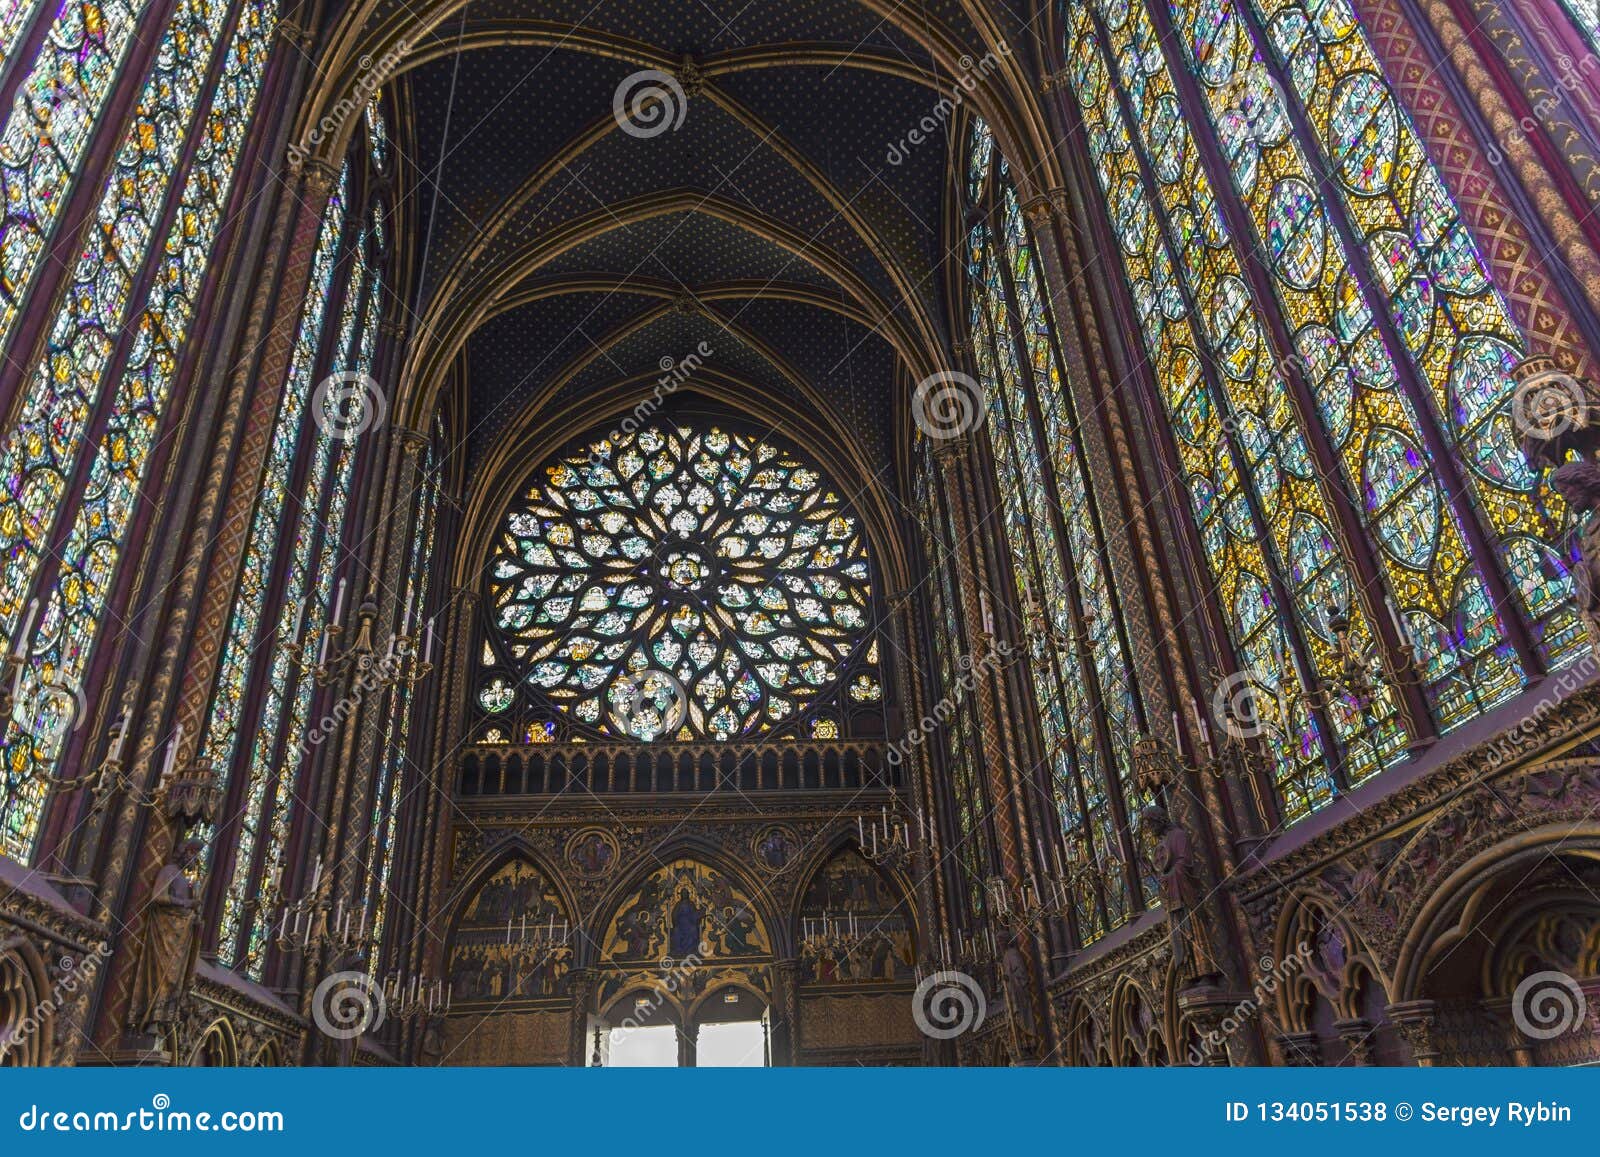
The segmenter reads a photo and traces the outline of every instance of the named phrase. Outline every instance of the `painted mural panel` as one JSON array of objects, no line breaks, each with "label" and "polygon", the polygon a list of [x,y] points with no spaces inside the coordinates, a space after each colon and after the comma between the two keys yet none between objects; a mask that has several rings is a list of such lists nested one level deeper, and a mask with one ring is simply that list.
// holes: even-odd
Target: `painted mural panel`
[{"label": "painted mural panel", "polygon": [[910,908],[900,890],[883,877],[853,848],[845,848],[824,863],[809,884],[802,900],[801,941],[801,983],[811,986],[889,984],[914,979],[915,929]]},{"label": "painted mural panel", "polygon": [[564,996],[572,958],[569,915],[556,889],[534,865],[522,860],[511,860],[492,875],[466,905],[452,943],[448,970],[455,1003],[531,1000]]}]

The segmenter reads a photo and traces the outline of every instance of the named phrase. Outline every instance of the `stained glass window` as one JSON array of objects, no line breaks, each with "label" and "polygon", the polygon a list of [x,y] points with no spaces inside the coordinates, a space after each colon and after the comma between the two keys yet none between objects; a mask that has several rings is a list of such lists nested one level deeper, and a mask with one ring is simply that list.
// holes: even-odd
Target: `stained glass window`
[{"label": "stained glass window", "polygon": [[383,170],[387,168],[389,147],[387,130],[382,111],[380,94],[374,94],[368,104],[366,115],[371,156],[378,169]]},{"label": "stained glass window", "polygon": [[[1321,0],[1313,15],[1298,2],[1254,2],[1254,16],[1271,30],[1270,50],[1290,64],[1288,92],[1262,58],[1263,44],[1234,0],[1171,3],[1174,22],[1228,159],[1231,177],[1272,260],[1273,282],[1299,353],[1314,380],[1351,480],[1371,514],[1391,588],[1430,667],[1442,724],[1454,726],[1519,689],[1521,670],[1505,648],[1497,612],[1529,615],[1556,664],[1576,656],[1580,633],[1567,598],[1569,582],[1555,550],[1541,541],[1532,473],[1521,456],[1511,416],[1512,372],[1524,346],[1441,179],[1379,69],[1365,34],[1345,0]],[[1445,500],[1421,423],[1437,424],[1464,470],[1467,491],[1459,508]],[[1460,519],[1485,520],[1501,552],[1501,559],[1469,559]],[[1479,568],[1500,563],[1522,607],[1493,608]],[[1429,396],[1431,414],[1414,405],[1397,383],[1390,357],[1406,357]],[[1387,310],[1404,349],[1388,349],[1372,314]],[[1346,248],[1334,218],[1340,208],[1358,249]],[[1298,103],[1311,130],[1309,142],[1295,128],[1292,103]]]},{"label": "stained glass window", "polygon": [[[129,48],[141,5],[134,0],[63,3],[17,92],[0,137],[0,189],[5,215],[0,227],[0,348],[9,342],[23,297],[35,272],[72,179],[90,141],[98,117]],[[155,73],[203,66],[210,51],[210,38],[186,52],[177,47],[173,34],[188,35],[183,25],[198,14],[225,16],[225,3],[180,5],[159,56]],[[0,26],[7,57],[31,4],[8,3]],[[181,137],[190,110],[179,106],[176,125]],[[180,55],[192,56],[189,62],[175,59]]]},{"label": "stained glass window", "polygon": [[1596,51],[1600,51],[1600,6],[1590,0],[1561,0],[1562,5],[1569,14],[1572,20]]},{"label": "stained glass window", "polygon": [[[870,576],[865,540],[853,513],[813,465],[781,444],[713,426],[696,428],[660,422],[565,455],[542,470],[504,522],[490,564],[488,605],[497,642],[522,681],[586,730],[641,739],[709,737],[721,740],[762,734],[799,719],[843,674],[869,624]],[[489,712],[509,703],[510,678],[498,674],[481,685],[478,702]]]},{"label": "stained glass window", "polygon": [[[969,239],[973,349],[987,408],[986,429],[992,451],[1018,595],[1034,654],[1029,664],[1043,737],[1056,782],[1062,821],[1070,843],[1084,845],[1105,865],[1125,860],[1123,828],[1136,817],[1140,802],[1132,786],[1132,745],[1141,732],[1130,675],[1132,666],[1122,641],[1118,595],[1108,578],[1098,514],[1079,447],[1077,421],[1053,343],[1041,278],[1030,237],[1003,161],[994,160],[995,170],[985,181],[968,180],[991,195]],[[1134,873],[1113,871],[1102,881],[1099,902],[1093,902],[1086,880],[1076,919],[1085,943],[1125,921],[1135,910],[1125,883]],[[975,133],[973,164],[994,155],[981,125]]]},{"label": "stained glass window", "polygon": [[[373,787],[366,893],[371,914],[370,925],[374,942],[382,944],[389,908],[388,895],[394,856],[395,821],[401,804],[405,770],[410,764],[409,748],[416,696],[414,684],[404,677],[396,686],[390,700],[381,760]],[[433,556],[440,480],[435,446],[430,443],[424,463],[421,491],[406,574],[403,606],[418,611],[411,627],[426,618],[430,591],[429,562]],[[403,661],[402,672],[408,676],[417,670],[414,661]],[[425,633],[421,630],[409,629],[412,640]]]},{"label": "stained glass window", "polygon": [[949,850],[962,897],[969,912],[982,912],[988,863],[983,789],[976,771],[981,754],[972,695],[966,689],[972,664],[965,652],[960,603],[957,594],[958,569],[953,554],[955,538],[942,496],[929,441],[922,441],[915,481],[915,507],[925,561],[930,578],[928,604],[932,620],[931,628],[940,689],[949,689],[954,708],[938,737],[945,768],[954,829],[954,845]]},{"label": "stained glass window", "polygon": [[[286,508],[291,503],[290,480],[304,436],[304,421],[311,394],[311,368],[333,275],[337,247],[342,231],[346,193],[342,183],[324,212],[305,311],[291,358],[291,368],[278,412],[247,547],[201,753],[229,780],[243,720],[241,716],[253,666],[259,660],[258,637]],[[264,784],[252,778],[245,792],[240,839],[236,843],[240,863],[250,863]],[[280,640],[295,643],[303,632],[303,594],[285,600],[288,622],[279,625]],[[289,654],[268,646],[272,661],[265,691],[269,716],[274,699],[281,693],[280,675],[289,668]],[[292,596],[299,575],[291,573],[287,583]]]},{"label": "stained glass window", "polygon": [[[281,807],[292,788],[299,757],[287,758],[280,749],[283,736],[299,737],[282,726],[285,704],[306,672],[286,644],[305,645],[312,660],[330,608],[315,595],[324,577],[312,571],[323,505],[338,441],[314,412],[314,382],[345,229],[350,178],[345,172],[324,210],[306,299],[290,356],[290,364],[248,547],[257,563],[276,556],[287,557],[277,619],[264,641],[267,668],[250,748],[234,752],[239,737],[234,701],[242,697],[260,635],[265,593],[254,578],[242,577],[206,745],[217,749],[216,765],[225,775],[246,774],[233,850],[232,874],[220,921],[219,954],[227,964],[239,963],[239,940],[258,867],[265,879],[275,879],[283,865],[267,854],[274,844],[267,836],[287,823]],[[365,268],[352,260],[334,349],[348,349],[357,318]],[[299,456],[309,453],[303,494],[290,494],[287,485]],[[259,951],[246,962],[258,970],[262,961]]]},{"label": "stained glass window", "polygon": [[[1063,22],[1067,77],[1157,386],[1168,415],[1203,547],[1239,657],[1260,689],[1285,817],[1292,820],[1329,798],[1334,772],[1352,783],[1405,756],[1395,694],[1378,668],[1374,602],[1381,600],[1419,664],[1426,698],[1440,729],[1454,727],[1519,690],[1525,671],[1505,632],[1505,615],[1527,620],[1548,662],[1562,664],[1579,653],[1557,525],[1543,518],[1509,418],[1513,370],[1525,345],[1413,125],[1396,100],[1348,0],[1065,0]],[[1378,692],[1367,698],[1342,687],[1331,608],[1350,611],[1353,651],[1372,656]],[[1374,573],[1356,575],[1333,511],[1342,505],[1374,548]],[[1516,605],[1496,607],[1490,593],[1503,573]],[[1494,549],[1477,558],[1470,544],[1481,525]],[[1207,150],[1217,158],[1225,188],[1215,188]],[[1163,39],[1157,28],[1169,18],[1178,35]],[[1250,236],[1234,237],[1229,221],[1245,222]],[[1264,277],[1246,275],[1247,262],[1261,261]]]},{"label": "stained glass window", "polygon": [[[1079,32],[1069,70],[1088,134],[1089,148],[1107,203],[1159,389],[1168,410],[1203,545],[1241,658],[1246,664],[1278,763],[1277,777],[1286,812],[1296,818],[1331,796],[1328,755],[1305,693],[1313,689],[1289,660],[1295,645],[1275,591],[1288,593],[1317,680],[1336,678],[1340,663],[1324,621],[1329,604],[1342,607],[1352,599],[1347,566],[1336,548],[1331,514],[1299,415],[1267,350],[1265,335],[1167,73],[1155,68],[1143,71],[1132,118],[1125,115],[1110,79],[1109,58],[1133,66],[1132,29],[1149,28],[1143,9],[1120,8],[1108,55],[1090,7],[1075,3],[1068,8]],[[1368,720],[1353,705],[1336,702],[1326,716],[1342,738],[1377,735],[1380,743],[1357,746],[1348,772],[1356,780],[1402,753],[1392,697],[1384,695],[1368,707]],[[1370,646],[1370,626],[1356,614],[1351,625],[1359,646]],[[1137,122],[1146,161],[1142,168],[1128,128]]]},{"label": "stained glass window", "polygon": [[[3,756],[7,777],[0,851],[22,856],[38,814],[38,775],[55,765],[69,698],[42,690],[78,688],[110,594],[111,584],[197,306],[272,40],[272,5],[247,5],[239,11],[216,88],[164,242],[154,247],[166,192],[180,174],[174,160],[199,103],[207,94],[203,68],[220,41],[227,11],[196,1],[179,6],[121,149],[39,367],[23,400],[18,424],[0,450],[0,471],[7,483],[0,495],[0,549],[5,555],[0,601],[0,621],[17,630],[27,592],[40,574],[55,574],[33,607],[23,699],[33,713],[29,729],[8,725]],[[63,499],[95,409],[108,403],[102,396],[119,339],[130,344],[99,440],[93,447],[79,506],[63,510]],[[130,291],[148,254],[156,257],[151,293],[142,304],[130,301]],[[45,566],[44,542],[63,513],[71,517],[57,561]]]},{"label": "stained glass window", "polygon": [[25,32],[29,16],[38,8],[38,0],[3,0],[0,4],[0,65],[8,63],[18,48],[20,39]]}]

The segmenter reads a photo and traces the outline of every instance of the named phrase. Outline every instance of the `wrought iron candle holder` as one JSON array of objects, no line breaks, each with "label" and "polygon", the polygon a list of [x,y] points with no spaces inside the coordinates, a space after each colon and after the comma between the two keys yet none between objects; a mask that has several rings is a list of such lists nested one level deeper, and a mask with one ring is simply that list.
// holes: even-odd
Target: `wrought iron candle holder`
[{"label": "wrought iron candle holder", "polygon": [[1057,878],[1042,883],[1031,873],[1015,883],[1001,876],[990,877],[986,883],[989,913],[1003,926],[1014,932],[1021,933],[1039,929],[1047,922],[1065,917],[1071,908],[1071,900],[1064,880]]},{"label": "wrought iron candle holder", "polygon": [[276,914],[276,944],[286,952],[307,952],[315,948],[341,952],[368,946],[369,934],[369,913],[364,905],[358,912],[341,898],[335,902],[330,895],[332,875],[324,875],[322,860],[318,859],[307,895],[295,901],[284,901],[281,890],[281,879],[274,884],[268,907],[268,924],[272,924],[272,915]]},{"label": "wrought iron candle holder", "polygon": [[355,680],[370,680],[382,688],[401,682],[413,685],[431,671],[432,621],[427,625],[425,650],[420,659],[416,657],[416,636],[411,632],[413,611],[412,593],[408,592],[400,630],[389,639],[386,651],[380,654],[374,637],[379,608],[374,596],[366,595],[356,609],[356,626],[349,645],[339,649],[338,641],[347,631],[341,620],[345,596],[345,580],[341,580],[336,594],[333,615],[319,633],[315,660],[309,657],[310,641],[300,639],[305,604],[298,609],[291,639],[284,647],[303,669],[310,669],[318,686],[324,686],[348,677]]},{"label": "wrought iron candle holder", "polygon": [[1325,684],[1310,684],[1309,701],[1319,709],[1327,709],[1340,699],[1353,703],[1363,716],[1370,716],[1372,706],[1384,683],[1394,686],[1418,686],[1426,675],[1416,656],[1416,644],[1392,599],[1385,602],[1397,635],[1410,649],[1397,656],[1394,671],[1387,671],[1375,644],[1360,645],[1354,638],[1349,607],[1330,604],[1325,611],[1324,623],[1334,639],[1334,648],[1339,673]]},{"label": "wrought iron candle holder", "polygon": [[[910,822],[900,814],[898,795],[891,804],[880,808],[880,816],[869,824],[862,816],[857,817],[857,841],[863,855],[877,866],[891,870],[900,870],[909,865],[912,855],[912,842]],[[918,821],[925,839],[925,824],[919,812]]]},{"label": "wrought iron candle holder", "polygon": [[440,979],[428,980],[417,974],[407,981],[397,970],[385,976],[382,987],[388,1018],[407,1021],[449,1011],[453,997],[453,985],[447,985]]}]

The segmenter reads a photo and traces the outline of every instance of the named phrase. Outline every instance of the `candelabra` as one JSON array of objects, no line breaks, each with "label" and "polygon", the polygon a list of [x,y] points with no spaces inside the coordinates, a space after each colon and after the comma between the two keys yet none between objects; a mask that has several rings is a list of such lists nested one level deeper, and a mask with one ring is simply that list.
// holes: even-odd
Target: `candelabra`
[{"label": "candelabra", "polygon": [[112,725],[109,732],[111,743],[102,762],[89,774],[64,780],[52,780],[52,786],[63,792],[87,790],[93,799],[95,810],[101,808],[117,793],[123,793],[138,807],[159,807],[168,819],[176,823],[186,832],[199,823],[214,824],[222,793],[214,765],[209,757],[199,757],[188,768],[179,771],[177,761],[185,736],[183,725],[177,723],[167,745],[163,767],[153,791],[145,792],[126,772],[123,757],[124,746],[132,724],[132,713],[125,710]]},{"label": "candelabra", "polygon": [[318,947],[342,952],[366,945],[369,929],[369,913],[364,905],[358,913],[341,898],[336,902],[330,897],[331,875],[324,879],[323,865],[320,859],[316,863],[311,884],[306,894],[297,901],[285,901],[281,889],[281,868],[271,890],[270,909],[277,912],[276,940],[279,948],[287,952],[306,952]]},{"label": "candelabra", "polygon": [[990,877],[986,884],[989,911],[998,922],[1014,932],[1020,933],[1041,927],[1045,922],[1064,917],[1070,910],[1071,904],[1065,881],[1057,877],[1042,883],[1031,873],[1014,884],[1002,876]]},{"label": "candelabra", "polygon": [[357,623],[350,645],[340,649],[336,641],[347,631],[342,619],[347,580],[341,579],[336,593],[333,612],[328,622],[319,633],[315,661],[308,660],[310,642],[301,640],[305,606],[303,599],[297,607],[291,639],[284,647],[302,668],[309,667],[317,684],[323,686],[348,676],[358,679],[373,679],[379,687],[387,687],[399,682],[415,683],[432,670],[433,623],[430,619],[427,625],[423,652],[420,659],[408,665],[405,661],[415,655],[416,639],[412,633],[413,593],[408,591],[399,632],[390,638],[386,652],[380,657],[374,639],[374,624],[379,612],[377,601],[369,594],[356,608]]},{"label": "candelabra", "polygon": [[802,949],[806,954],[819,958],[828,956],[851,955],[864,943],[873,930],[862,933],[855,913],[836,914],[826,911],[819,917],[802,917]]},{"label": "candelabra", "polygon": [[1377,649],[1374,645],[1361,646],[1354,640],[1349,607],[1328,606],[1323,621],[1334,639],[1334,653],[1338,663],[1338,674],[1328,681],[1336,691],[1332,692],[1308,682],[1310,700],[1314,706],[1325,709],[1341,698],[1353,702],[1364,717],[1369,716],[1372,704],[1379,692],[1381,681],[1397,686],[1416,686],[1424,679],[1424,672],[1416,657],[1416,644],[1393,601],[1386,598],[1386,606],[1398,637],[1410,649],[1397,657],[1395,671],[1386,673]]},{"label": "candelabra", "polygon": [[[857,817],[858,843],[863,855],[877,865],[890,870],[901,870],[911,862],[912,848],[909,822],[899,814],[899,800],[896,794],[891,805],[882,806],[880,816],[869,824],[862,816]],[[920,842],[926,843],[926,822],[920,811],[916,813]]]},{"label": "candelabra", "polygon": [[382,986],[385,999],[385,1009],[389,1018],[407,1022],[421,1016],[428,1016],[449,1011],[453,998],[453,985],[447,985],[439,979],[429,981],[416,974],[408,982],[397,970],[386,976]]},{"label": "candelabra", "polygon": [[551,957],[567,946],[570,939],[570,927],[564,918],[558,922],[552,912],[544,926],[540,926],[536,919],[531,930],[525,913],[519,923],[513,918],[508,918],[506,930],[506,944],[516,946],[521,952],[534,958],[536,962]]},{"label": "candelabra", "polygon": [[1042,606],[1031,591],[1023,597],[1022,608],[1024,635],[1036,655],[1042,654],[1047,647],[1057,651],[1070,649],[1072,645],[1072,636],[1056,627],[1047,617]]}]

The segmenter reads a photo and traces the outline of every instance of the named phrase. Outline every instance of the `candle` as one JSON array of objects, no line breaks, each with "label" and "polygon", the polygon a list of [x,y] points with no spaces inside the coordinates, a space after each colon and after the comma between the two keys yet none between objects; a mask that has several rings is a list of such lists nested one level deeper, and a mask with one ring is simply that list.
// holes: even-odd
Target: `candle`
[{"label": "candle", "polygon": [[298,643],[302,630],[306,601],[303,596],[296,604],[296,610],[291,638],[291,643]]},{"label": "candle", "polygon": [[31,633],[34,621],[38,610],[39,602],[37,598],[30,600],[24,624],[15,639],[14,656],[18,659],[25,657],[27,641]]},{"label": "candle", "polygon": [[1183,754],[1183,747],[1181,731],[1179,720],[1179,714],[1175,709],[1172,713],[1172,725],[1175,745],[1179,754]]},{"label": "candle", "polygon": [[335,624],[340,623],[347,582],[347,578],[341,578],[337,588],[334,609],[330,621]]},{"label": "candle", "polygon": [[994,624],[986,590],[980,590],[979,594],[980,602],[980,615],[983,633],[991,635],[994,633]]},{"label": "candle", "polygon": [[108,756],[109,761],[115,761],[119,760],[125,738],[131,722],[131,712],[125,708],[117,723],[116,732]]},{"label": "candle", "polygon": [[414,589],[408,587],[403,616],[401,629],[400,633],[403,635],[408,634],[411,623],[414,593]]},{"label": "candle", "polygon": [[1401,642],[1412,650],[1414,655],[1420,655],[1420,650],[1406,620],[1404,619],[1392,597],[1386,596],[1386,604],[1398,635]]},{"label": "candle", "polygon": [[433,641],[434,628],[432,618],[427,622],[423,659],[424,663],[431,661],[431,652]]},{"label": "candle", "polygon": [[865,846],[866,841],[864,831],[864,825],[862,817],[858,815],[857,819],[858,827],[858,845]]},{"label": "candle", "polygon": [[178,750],[182,743],[183,729],[181,722],[175,726],[174,734],[169,742],[162,774],[162,781],[169,780],[173,773],[178,755]]},{"label": "candle", "polygon": [[330,637],[327,627],[322,630],[318,654],[318,665],[325,665],[327,658],[327,654],[329,646]]},{"label": "candle", "polygon": [[311,893],[315,894],[318,889],[323,869],[323,863],[320,856],[315,863],[314,869],[314,873],[311,885]]}]

